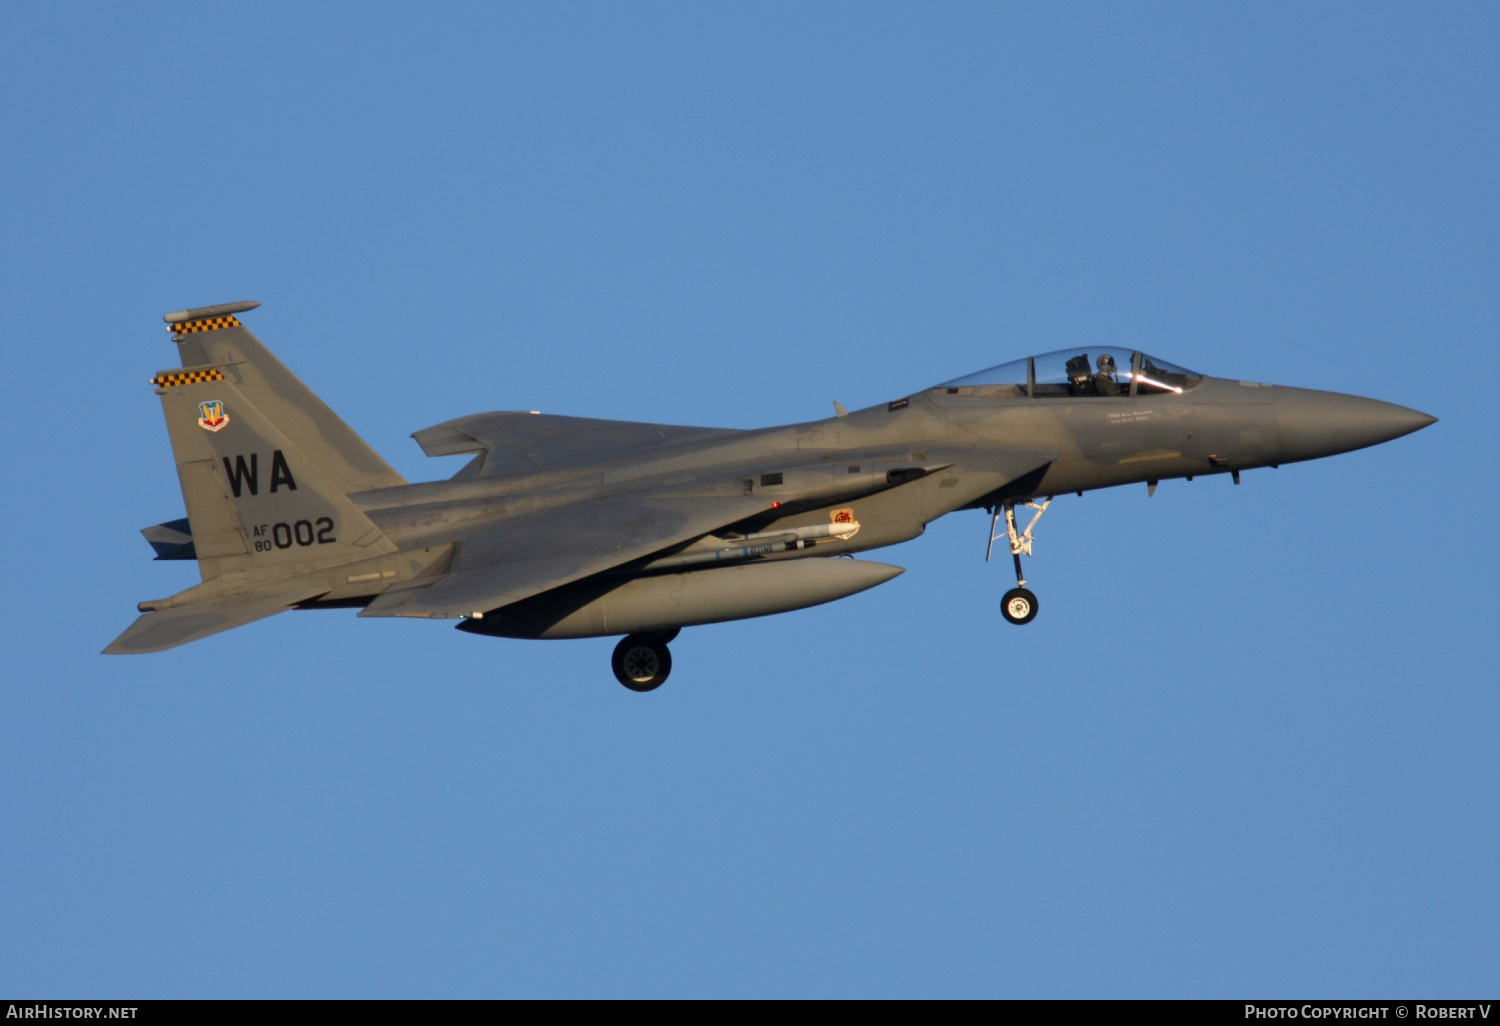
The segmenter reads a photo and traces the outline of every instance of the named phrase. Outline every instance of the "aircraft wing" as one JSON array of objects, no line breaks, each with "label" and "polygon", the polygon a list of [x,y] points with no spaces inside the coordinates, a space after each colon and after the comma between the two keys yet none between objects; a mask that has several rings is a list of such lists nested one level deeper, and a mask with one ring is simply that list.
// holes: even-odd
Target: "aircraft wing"
[{"label": "aircraft wing", "polygon": [[489,611],[692,539],[767,509],[765,498],[752,496],[665,496],[636,492],[594,499],[512,518],[482,528],[460,541],[456,555],[444,573],[395,585],[370,603],[359,615],[453,618]]},{"label": "aircraft wing", "polygon": [[476,472],[485,477],[564,469],[607,461],[618,456],[694,443],[719,441],[742,432],[737,430],[630,422],[522,412],[485,412],[442,423],[412,434],[427,456],[484,453],[484,460]]}]

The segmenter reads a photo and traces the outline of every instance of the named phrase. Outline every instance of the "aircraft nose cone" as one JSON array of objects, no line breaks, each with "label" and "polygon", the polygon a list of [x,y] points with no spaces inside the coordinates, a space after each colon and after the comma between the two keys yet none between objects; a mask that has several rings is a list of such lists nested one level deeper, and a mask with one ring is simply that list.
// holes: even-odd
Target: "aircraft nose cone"
[{"label": "aircraft nose cone", "polygon": [[1319,458],[1378,444],[1403,436],[1434,423],[1437,418],[1406,407],[1354,395],[1278,386],[1276,390],[1277,419],[1284,462]]}]

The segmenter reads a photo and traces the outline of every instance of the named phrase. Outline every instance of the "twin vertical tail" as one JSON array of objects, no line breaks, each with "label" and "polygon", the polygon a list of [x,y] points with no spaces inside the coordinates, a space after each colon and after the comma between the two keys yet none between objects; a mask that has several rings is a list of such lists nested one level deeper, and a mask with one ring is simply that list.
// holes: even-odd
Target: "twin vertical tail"
[{"label": "twin vertical tail", "polygon": [[347,497],[350,493],[404,484],[399,475],[243,326],[236,316],[260,304],[245,302],[169,313],[164,317],[180,354],[181,368],[158,372],[151,380],[161,400],[203,584],[170,599],[141,604],[148,611],[105,651],[112,653],[155,652],[269,615],[330,590],[314,571],[377,557],[395,550],[395,546]]}]

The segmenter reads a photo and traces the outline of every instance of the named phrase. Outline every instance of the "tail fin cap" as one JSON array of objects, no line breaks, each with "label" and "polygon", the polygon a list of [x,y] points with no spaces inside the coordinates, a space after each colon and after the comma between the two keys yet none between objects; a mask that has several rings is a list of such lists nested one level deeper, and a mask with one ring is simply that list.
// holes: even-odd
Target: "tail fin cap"
[{"label": "tail fin cap", "polygon": [[260,306],[260,301],[243,301],[170,312],[163,315],[163,320],[170,325],[201,319],[229,315],[254,309]]}]

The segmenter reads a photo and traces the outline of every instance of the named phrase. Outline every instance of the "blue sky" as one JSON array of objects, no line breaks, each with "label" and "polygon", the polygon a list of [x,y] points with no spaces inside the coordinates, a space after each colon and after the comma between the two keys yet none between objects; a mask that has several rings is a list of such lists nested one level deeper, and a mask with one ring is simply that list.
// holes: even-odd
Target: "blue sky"
[{"label": "blue sky", "polygon": [[[0,629],[0,991],[38,996],[973,995],[1018,996],[1481,996],[1500,984],[1495,501],[1500,15],[1493,5],[140,5],[13,4],[0,9],[0,352],[12,388],[0,411],[10,598]],[[668,686],[637,697],[609,676],[610,639],[548,643],[472,638],[435,623],[356,621],[351,612],[292,613],[155,657],[100,657],[140,601],[192,584],[192,566],[153,562],[136,529],[183,513],[150,374],[174,362],[162,311],[244,298],[264,302],[245,322],[410,480],[449,475],[455,461],[424,459],[408,433],[470,411],[508,409],[743,427],[803,420],[886,400],[989,364],[1084,341],[1137,347],[1211,374],[1367,394],[1438,415],[1435,427],[1376,449],[1276,470],[1064,498],[1047,514],[1029,573],[1043,610],[1024,630],[999,619],[1006,565],[983,563],[984,514],[955,514],[880,558],[909,570],[882,588],[824,608],[683,632]]]}]

